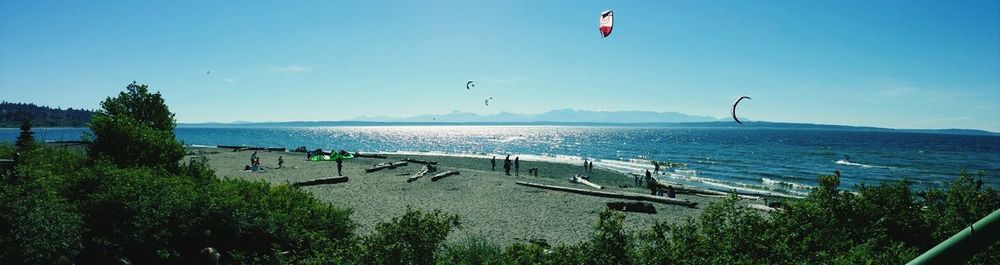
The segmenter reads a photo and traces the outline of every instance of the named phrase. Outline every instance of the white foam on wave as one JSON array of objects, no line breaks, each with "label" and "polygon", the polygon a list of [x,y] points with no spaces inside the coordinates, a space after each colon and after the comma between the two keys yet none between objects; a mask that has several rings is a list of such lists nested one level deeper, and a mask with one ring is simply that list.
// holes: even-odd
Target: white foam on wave
[{"label": "white foam on wave", "polygon": [[785,187],[789,187],[793,189],[806,190],[810,190],[814,188],[813,186],[809,185],[791,182],[776,180],[771,179],[767,178],[761,178],[763,183],[766,185],[772,186]]},{"label": "white foam on wave", "polygon": [[853,166],[865,168],[876,168],[893,169],[893,167],[886,166],[870,165],[853,162],[842,159],[835,161],[834,163],[847,166]]},{"label": "white foam on wave", "polygon": [[527,139],[527,137],[521,136],[511,136],[513,137],[499,138],[501,139],[496,138],[488,139],[488,141],[495,142],[507,143],[515,141],[523,140]]},{"label": "white foam on wave", "polygon": [[217,148],[217,146],[213,145],[204,145],[196,144],[192,144],[187,146],[197,148]]},{"label": "white foam on wave", "polygon": [[[721,181],[704,177],[699,177],[698,171],[689,169],[666,169],[662,169],[657,178],[682,184],[693,184],[714,190],[728,192],[734,190],[743,194],[770,196],[786,196],[802,197],[808,193],[792,190],[782,189],[780,192],[768,189],[768,187],[739,183],[725,183]],[[585,158],[578,156],[543,154],[539,155],[523,154],[517,154],[521,161],[530,161],[559,163],[573,165],[582,165],[583,161],[592,161],[595,167],[614,171],[626,174],[643,174],[647,170],[653,171],[654,167],[651,163],[644,159],[618,160]],[[452,153],[432,151],[421,152],[405,151],[396,151],[392,152],[381,152],[386,154],[461,157],[490,159],[494,156],[504,158],[507,154],[479,153]]]}]

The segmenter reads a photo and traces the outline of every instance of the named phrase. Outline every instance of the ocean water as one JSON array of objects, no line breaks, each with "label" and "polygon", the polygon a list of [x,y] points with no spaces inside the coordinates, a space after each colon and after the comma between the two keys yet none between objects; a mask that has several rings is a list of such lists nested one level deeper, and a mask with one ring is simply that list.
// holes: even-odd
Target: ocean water
[{"label": "ocean water", "polygon": [[[987,172],[986,185],[1000,188],[1000,136],[979,136],[889,132],[775,129],[590,127],[545,126],[374,126],[368,127],[235,128],[176,128],[177,138],[189,145],[241,145],[294,148],[300,146],[312,149],[407,153],[485,157],[513,154],[521,156],[521,160],[539,160],[581,164],[584,159],[595,160],[595,166],[627,173],[641,173],[647,169],[652,170],[651,160],[682,163],[686,166],[664,170],[657,178],[688,185],[723,191],[735,189],[749,193],[803,196],[817,183],[817,176],[830,174],[840,169],[842,187],[849,188],[859,183],[874,184],[888,180],[908,179],[918,188],[932,186],[940,187],[956,177],[961,170]],[[77,140],[85,129],[77,128],[37,129],[36,138],[47,140]],[[0,129],[0,141],[14,141],[17,129]]]}]

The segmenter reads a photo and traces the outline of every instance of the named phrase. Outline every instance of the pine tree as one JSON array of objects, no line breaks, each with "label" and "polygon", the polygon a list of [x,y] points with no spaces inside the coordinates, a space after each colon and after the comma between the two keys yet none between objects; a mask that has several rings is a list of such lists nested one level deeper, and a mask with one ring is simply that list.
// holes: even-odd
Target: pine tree
[{"label": "pine tree", "polygon": [[19,150],[23,152],[29,150],[35,146],[35,140],[33,136],[31,120],[26,118],[22,122],[20,128],[20,133],[16,141],[16,145]]}]

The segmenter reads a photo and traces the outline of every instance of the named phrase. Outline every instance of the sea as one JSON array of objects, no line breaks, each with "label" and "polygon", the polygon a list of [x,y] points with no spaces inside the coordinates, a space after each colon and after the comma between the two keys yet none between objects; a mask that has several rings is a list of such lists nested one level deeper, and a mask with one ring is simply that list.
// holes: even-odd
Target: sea
[{"label": "sea", "polygon": [[[631,180],[630,174],[653,170],[652,161],[679,163],[676,167],[664,168],[656,177],[666,181],[713,190],[766,195],[799,197],[807,195],[817,184],[817,176],[841,172],[841,187],[853,191],[858,184],[873,185],[885,181],[910,180],[914,188],[945,187],[963,171],[975,174],[984,171],[984,184],[1000,190],[1000,135],[966,135],[881,131],[744,128],[526,126],[439,126],[288,127],[284,128],[238,127],[180,127],[175,129],[176,137],[187,146],[236,145],[295,148],[304,146],[309,149],[478,157],[500,157],[511,154],[527,161],[547,161],[582,165],[585,160],[593,161],[595,166],[623,173],[623,180]],[[35,138],[46,141],[79,140],[86,128],[45,128],[35,130]],[[0,129],[0,141],[14,142],[18,129]]]}]

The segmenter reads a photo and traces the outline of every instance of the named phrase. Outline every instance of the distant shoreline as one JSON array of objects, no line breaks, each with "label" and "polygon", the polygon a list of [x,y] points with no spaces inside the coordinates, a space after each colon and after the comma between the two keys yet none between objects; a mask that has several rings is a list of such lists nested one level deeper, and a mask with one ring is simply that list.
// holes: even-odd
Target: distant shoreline
[{"label": "distant shoreline", "polygon": [[177,128],[264,128],[287,127],[350,127],[355,126],[360,127],[373,126],[566,126],[589,127],[625,127],[634,128],[638,127],[661,128],[714,128],[719,129],[723,128],[740,129],[782,129],[805,130],[894,132],[926,133],[956,135],[969,135],[1000,136],[1000,132],[996,132],[974,129],[901,129],[877,127],[796,123],[770,122],[756,122],[752,121],[738,124],[729,121],[707,122],[670,122],[648,123],[617,123],[595,122],[446,122],[388,122],[366,121],[291,121],[289,122],[258,122],[236,123],[179,123]]},{"label": "distant shoreline", "polygon": [[[700,129],[761,129],[784,130],[830,131],[872,132],[907,133],[950,135],[985,136],[1000,136],[1000,132],[996,132],[974,129],[900,129],[876,127],[837,125],[772,122],[746,122],[742,125],[729,122],[675,122],[653,123],[604,123],[582,122],[384,122],[362,121],[294,121],[290,122],[258,122],[236,123],[178,123],[177,129],[204,128],[288,128],[311,127],[368,127],[393,126],[406,127],[429,126],[533,126],[542,127],[546,126],[561,127],[610,127],[633,128],[677,128]],[[43,127],[37,126],[33,129],[84,129],[87,127]],[[0,130],[18,130],[18,127],[0,127]]]}]

